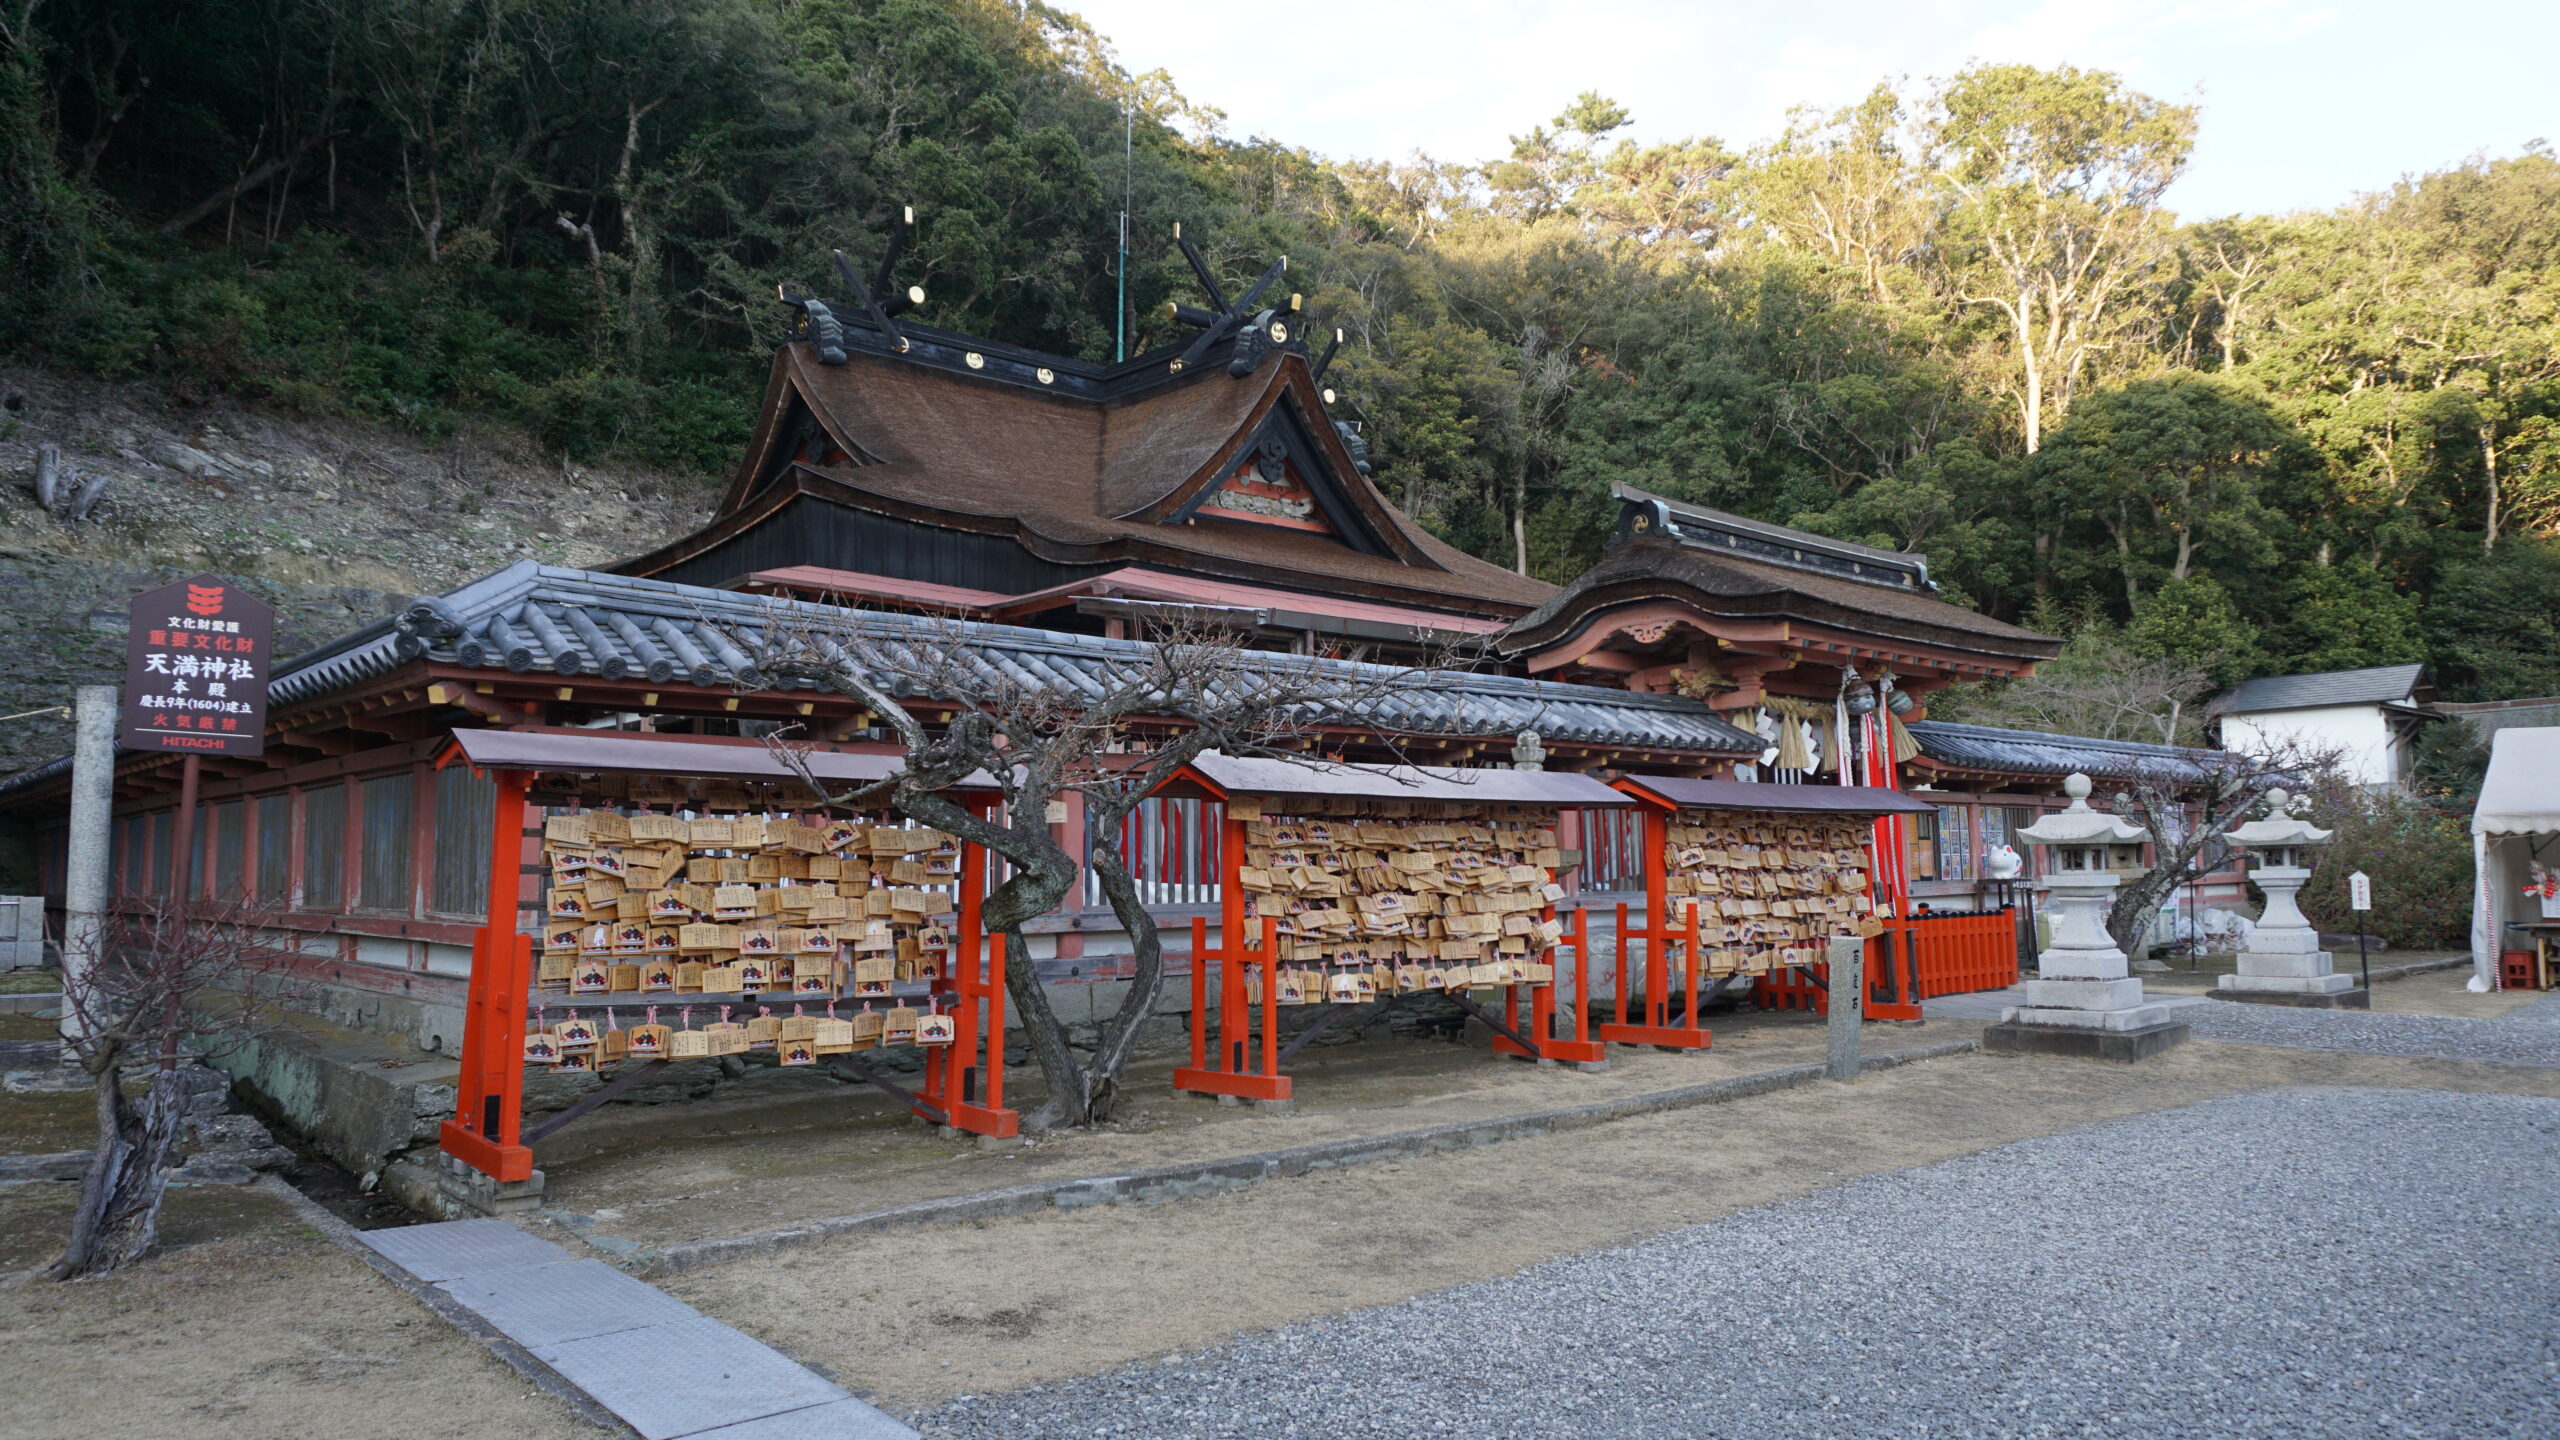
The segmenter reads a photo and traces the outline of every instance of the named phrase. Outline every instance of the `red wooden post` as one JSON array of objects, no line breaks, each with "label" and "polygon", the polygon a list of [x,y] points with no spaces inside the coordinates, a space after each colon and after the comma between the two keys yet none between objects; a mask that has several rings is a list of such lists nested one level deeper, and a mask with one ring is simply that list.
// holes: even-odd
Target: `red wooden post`
[{"label": "red wooden post", "polygon": [[1577,905],[1574,912],[1573,939],[1575,969],[1574,1040],[1589,1044],[1588,992],[1590,957],[1588,953],[1587,907]]},{"label": "red wooden post", "polygon": [[989,1046],[985,1105],[1003,1116],[1004,1128],[997,1134],[1008,1137],[1016,1133],[1019,1117],[1004,1108],[1003,1094],[1004,1084],[1006,977],[1005,939],[1001,934],[990,938],[989,952],[988,1027]]},{"label": "red wooden post", "polygon": [[171,865],[170,892],[190,900],[201,898],[198,858],[202,847],[197,843],[196,814],[200,781],[200,756],[190,752],[182,760],[180,794],[173,826],[173,855]]},{"label": "red wooden post", "polygon": [[[1628,956],[1629,925],[1627,906],[1621,901],[1616,907],[1615,950],[1615,980],[1616,990],[1614,1008],[1617,1026],[1624,1027],[1629,1021],[1628,998],[1630,988]],[[1604,1039],[1608,1027],[1604,1026]]]},{"label": "red wooden post", "polygon": [[[1245,899],[1240,880],[1242,846],[1239,835],[1229,835],[1231,857],[1222,864],[1221,893],[1220,1049],[1216,1068],[1237,1073],[1244,1069],[1243,1042],[1248,1032],[1243,979],[1246,964]],[[1230,829],[1241,830],[1240,822]]]},{"label": "red wooden post", "polygon": [[[1242,976],[1251,960],[1245,932],[1246,919],[1241,875],[1244,847],[1244,822],[1229,814],[1223,819],[1221,867],[1220,1008],[1218,1053],[1215,1065],[1197,1064],[1176,1070],[1172,1081],[1178,1091],[1239,1096],[1259,1100],[1287,1100],[1291,1094],[1291,1082],[1276,1072],[1276,917],[1263,918],[1264,1072],[1247,1073],[1248,1048],[1255,1038]],[[1205,1029],[1205,1016],[1197,1007],[1203,1003],[1206,988],[1195,978],[1195,1040]]]},{"label": "red wooden post", "polygon": [[1276,947],[1276,917],[1264,916],[1262,920],[1261,1056],[1258,1072],[1265,1080],[1278,1080],[1278,1069],[1276,1029],[1277,1002]]},{"label": "red wooden post", "polygon": [[1702,979],[1706,966],[1696,903],[1692,900],[1687,907],[1686,935],[1689,990],[1687,1012],[1687,1028],[1704,1032]]},{"label": "red wooden post", "polygon": [[[1567,947],[1572,950],[1574,974],[1571,1006],[1573,1018],[1569,1025],[1552,1024],[1555,984],[1541,987],[1536,993],[1547,997],[1547,1017],[1541,1029],[1529,1033],[1538,1043],[1540,1058],[1579,1064],[1605,1063],[1606,1043],[1593,1038],[1589,1013],[1589,965],[1587,908],[1575,905],[1570,926],[1550,954],[1551,960]],[[1498,1053],[1521,1053],[1497,1036],[1493,1044]]]},{"label": "red wooden post", "polygon": [[532,939],[518,930],[529,775],[519,771],[497,771],[486,922],[478,933],[468,991],[456,1115],[439,1129],[442,1150],[503,1183],[531,1179],[533,1152],[519,1141],[524,1061],[525,1010],[532,973]]},{"label": "red wooden post", "polygon": [[984,854],[980,847],[963,841],[956,887],[955,922],[949,974],[935,989],[949,991],[953,997],[954,1046],[927,1050],[924,1095],[945,1113],[947,1123],[957,1123],[957,1107],[964,1101],[963,1073],[981,1058],[978,997],[982,990],[980,936]]},{"label": "red wooden post", "polygon": [[1668,996],[1670,988],[1670,936],[1675,917],[1667,891],[1668,812],[1648,807],[1642,816],[1646,893],[1647,977],[1647,1011],[1649,1023],[1657,1029],[1668,1025]]},{"label": "red wooden post", "polygon": [[1203,1069],[1206,1065],[1208,1011],[1207,1000],[1207,977],[1211,953],[1206,939],[1207,927],[1206,917],[1194,916],[1191,922],[1191,1069]]}]

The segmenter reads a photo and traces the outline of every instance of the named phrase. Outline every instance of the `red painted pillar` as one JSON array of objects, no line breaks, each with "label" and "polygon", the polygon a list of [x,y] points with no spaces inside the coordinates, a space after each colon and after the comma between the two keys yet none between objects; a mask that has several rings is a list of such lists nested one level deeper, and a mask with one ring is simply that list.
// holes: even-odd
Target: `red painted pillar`
[{"label": "red painted pillar", "polygon": [[1194,916],[1191,922],[1190,994],[1191,998],[1191,1069],[1205,1069],[1208,1025],[1207,980],[1211,952],[1208,945],[1206,916]]},{"label": "red painted pillar", "polygon": [[[1219,1029],[1222,1040],[1218,1067],[1234,1073],[1242,1072],[1251,1034],[1244,980],[1247,946],[1244,894],[1240,881],[1242,821],[1226,821],[1228,843],[1221,876],[1222,952]],[[1277,998],[1266,991],[1266,1008]]]},{"label": "red painted pillar", "polygon": [[1667,1027],[1670,980],[1669,952],[1673,918],[1667,890],[1667,813],[1649,808],[1642,816],[1642,826],[1645,874],[1647,961],[1646,1022],[1657,1029]]},{"label": "red painted pillar", "polygon": [[440,1128],[440,1145],[445,1152],[504,1183],[531,1179],[533,1152],[519,1140],[523,1080],[525,1012],[533,968],[531,938],[518,930],[529,775],[519,771],[497,771],[486,917],[476,941],[468,992],[456,1115]]},{"label": "red painted pillar", "polygon": [[[1006,1015],[1006,950],[1004,936],[996,935],[989,942],[989,983],[987,993],[988,1051],[985,1105],[990,1111],[1004,1112],[1004,1070]],[[1015,1134],[1016,1118],[1007,1113],[1001,1116],[1002,1127],[996,1133],[1003,1137]]]}]

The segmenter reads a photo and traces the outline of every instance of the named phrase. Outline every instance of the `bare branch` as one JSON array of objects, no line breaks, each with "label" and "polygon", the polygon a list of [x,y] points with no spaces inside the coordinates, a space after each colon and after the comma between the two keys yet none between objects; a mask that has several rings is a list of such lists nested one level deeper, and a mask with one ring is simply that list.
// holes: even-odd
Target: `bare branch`
[{"label": "bare branch", "polygon": [[[1403,758],[1402,704],[1466,661],[1452,648],[1414,665],[1388,665],[1253,650],[1249,635],[1170,611],[1143,642],[1100,642],[1031,658],[1005,646],[991,627],[953,619],[882,614],[776,599],[749,620],[704,612],[698,620],[723,648],[742,692],[799,684],[834,691],[886,721],[903,753],[903,769],[883,782],[836,794],[813,771],[814,744],[794,730],[764,740],[823,805],[887,807],[1005,857],[1013,869],[983,904],[983,921],[1020,955],[1022,925],[1066,902],[1080,877],[1074,856],[1053,827],[1051,806],[1072,796],[1083,800],[1096,879],[1135,951],[1136,980],[1088,1054],[1078,1054],[1029,965],[1008,967],[1008,987],[1049,1086],[1049,1101],[1026,1120],[1035,1127],[1107,1120],[1117,1102],[1121,1074],[1162,987],[1162,938],[1118,846],[1123,822],[1183,766],[1210,750],[1309,764],[1337,757],[1347,740]],[[992,785],[997,805],[971,805],[963,784]]]}]

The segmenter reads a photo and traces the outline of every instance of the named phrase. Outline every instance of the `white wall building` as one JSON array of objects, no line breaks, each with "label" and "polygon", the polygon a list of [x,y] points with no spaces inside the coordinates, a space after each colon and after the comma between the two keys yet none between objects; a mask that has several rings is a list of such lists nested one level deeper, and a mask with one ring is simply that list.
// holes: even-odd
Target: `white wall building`
[{"label": "white wall building", "polygon": [[2338,672],[2247,680],[2213,703],[2211,712],[2219,721],[2223,749],[2264,754],[2289,742],[2306,748],[2338,750],[2345,773],[2368,787],[2408,785],[2412,746],[2417,728],[2430,718],[2423,707],[2435,698],[2423,664],[2414,663]]}]

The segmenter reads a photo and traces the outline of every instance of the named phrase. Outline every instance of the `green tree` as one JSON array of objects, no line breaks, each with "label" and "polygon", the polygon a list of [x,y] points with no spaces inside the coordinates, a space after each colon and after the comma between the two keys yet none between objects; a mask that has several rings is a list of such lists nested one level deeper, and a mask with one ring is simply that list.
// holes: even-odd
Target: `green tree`
[{"label": "green tree", "polygon": [[2429,654],[2446,698],[2461,701],[2495,700],[2560,694],[2560,546],[2547,541],[2511,537],[2489,557],[2452,564],[2426,597],[2422,622]]},{"label": "green tree", "polygon": [[2410,662],[2424,658],[2417,598],[2400,593],[2370,560],[2358,559],[2336,564],[2309,566],[2295,583],[2284,629],[2289,652],[2287,667],[2301,674]]},{"label": "green tree", "polygon": [[2126,640],[2137,654],[2174,661],[2204,674],[2218,687],[2228,686],[2260,670],[2259,631],[2240,615],[2228,592],[2210,576],[2168,579],[2140,600],[2126,629]]},{"label": "green tree", "polygon": [[1976,66],[1957,75],[1939,92],[1927,124],[1943,180],[1955,199],[1946,227],[1962,302],[1987,307],[2005,320],[2009,371],[2002,384],[2013,393],[2023,447],[2030,455],[2041,448],[2047,425],[2066,416],[2079,386],[2111,355],[2130,351],[2154,319],[2142,296],[2167,251],[2167,226],[2158,200],[2184,169],[2193,143],[2197,112],[2133,92],[2111,73],[2005,64]]},{"label": "green tree", "polygon": [[2317,474],[2316,461],[2297,433],[2262,400],[2218,379],[2183,373],[2130,383],[2089,397],[2030,466],[2043,505],[2070,527],[2065,533],[2102,538],[2128,614],[2139,610],[2145,585],[2155,580],[2179,584],[2200,577],[2203,566],[2218,562],[2234,571],[2273,563],[2281,518],[2266,502],[2275,480]]}]

